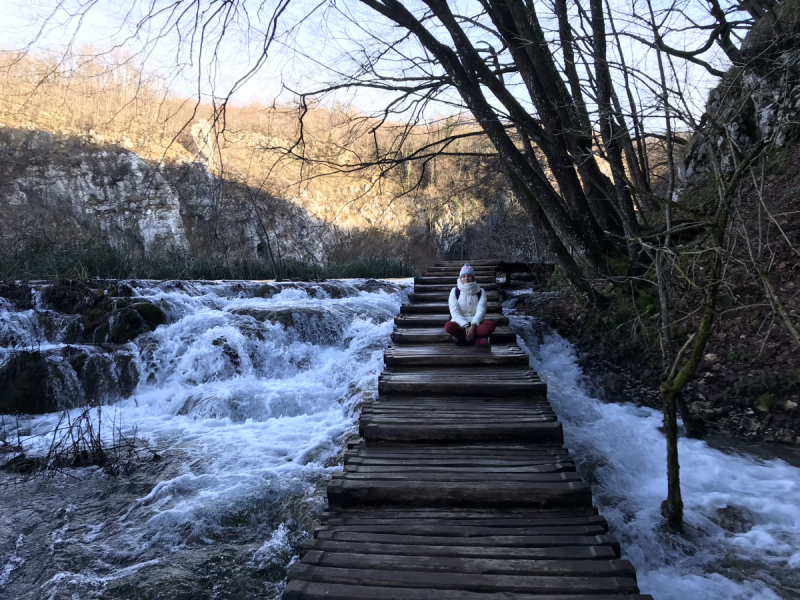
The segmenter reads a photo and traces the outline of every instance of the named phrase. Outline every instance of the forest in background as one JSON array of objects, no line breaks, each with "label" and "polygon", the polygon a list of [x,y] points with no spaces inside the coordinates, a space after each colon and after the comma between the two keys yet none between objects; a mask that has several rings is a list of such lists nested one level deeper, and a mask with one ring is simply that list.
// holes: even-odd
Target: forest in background
[{"label": "forest in background", "polygon": [[[98,58],[90,48],[66,64],[54,56],[21,56],[12,52],[0,53],[0,123],[5,129],[6,184],[21,175],[10,166],[17,163],[29,178],[32,164],[39,158],[45,168],[34,176],[36,186],[47,186],[48,166],[67,162],[77,151],[89,156],[82,161],[100,162],[104,153],[134,153],[154,169],[163,173],[174,189],[183,186],[182,196],[208,194],[213,208],[189,236],[188,248],[171,248],[164,242],[155,254],[176,264],[172,269],[153,270],[144,260],[151,249],[130,245],[88,227],[67,230],[59,223],[13,210],[12,192],[0,193],[0,210],[6,218],[0,228],[5,277],[45,276],[50,270],[68,276],[71,270],[56,266],[80,260],[92,275],[118,276],[122,264],[134,265],[138,277],[184,270],[186,276],[231,275],[313,276],[331,263],[330,273],[343,272],[340,265],[387,256],[419,269],[442,255],[457,258],[476,255],[534,261],[548,254],[526,221],[521,206],[506,189],[489,144],[472,120],[462,115],[412,127],[400,124],[382,128],[377,139],[369,132],[375,121],[344,105],[315,106],[304,113],[302,127],[302,157],[297,156],[300,106],[235,105],[226,108],[223,124],[211,105],[194,103],[171,92],[159,79],[134,66],[132,58]],[[371,166],[346,166],[376,153],[373,144],[392,145],[401,131],[404,137],[397,153],[413,154],[450,135],[463,135],[453,156],[433,156],[423,162],[407,162],[402,170],[378,159]],[[286,221],[306,220],[318,243],[306,244],[285,234]],[[115,252],[114,263],[101,268],[96,261],[109,245]],[[31,140],[46,132],[49,158]],[[208,175],[214,183],[198,191],[192,180]],[[149,185],[148,194],[158,195],[158,185]]]}]

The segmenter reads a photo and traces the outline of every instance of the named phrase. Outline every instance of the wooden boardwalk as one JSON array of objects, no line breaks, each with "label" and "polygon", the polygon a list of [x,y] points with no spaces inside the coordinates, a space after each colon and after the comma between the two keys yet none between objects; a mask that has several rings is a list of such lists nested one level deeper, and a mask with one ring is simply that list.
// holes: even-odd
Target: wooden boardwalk
[{"label": "wooden boardwalk", "polygon": [[344,471],[334,476],[327,489],[329,506],[313,536],[301,546],[302,559],[291,568],[283,599],[393,600],[627,600],[653,598],[639,594],[632,563],[620,559],[620,547],[592,503],[590,486],[577,475],[574,462],[563,444],[562,428],[547,400],[547,390],[517,344],[497,301],[495,262],[472,262],[478,281],[488,293],[488,318],[499,324],[491,348],[456,347],[442,328],[448,318],[447,297],[456,280],[461,263],[440,263],[416,281],[415,290],[397,318],[392,344],[385,352],[386,369],[379,378],[379,398],[364,405],[359,424],[360,442],[351,444],[345,456]]}]

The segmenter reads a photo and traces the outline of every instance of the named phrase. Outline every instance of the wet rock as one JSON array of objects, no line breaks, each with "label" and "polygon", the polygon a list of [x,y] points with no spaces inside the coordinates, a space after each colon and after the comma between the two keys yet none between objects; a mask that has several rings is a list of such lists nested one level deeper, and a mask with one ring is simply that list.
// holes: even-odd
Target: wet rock
[{"label": "wet rock", "polygon": [[272,309],[260,309],[252,307],[244,307],[230,311],[234,314],[250,316],[261,322],[270,322],[274,324],[281,324],[288,328],[294,326],[294,317],[292,312]]},{"label": "wet rock", "polygon": [[239,369],[241,362],[241,358],[237,350],[231,346],[225,338],[218,338],[212,341],[212,346],[221,347],[222,354],[226,356],[235,370]]},{"label": "wet rock", "polygon": [[718,510],[716,515],[710,519],[723,529],[732,533],[745,533],[751,530],[755,523],[754,517],[746,508],[734,506],[728,506]]},{"label": "wet rock", "polygon": [[777,402],[777,397],[773,394],[768,393],[760,396],[756,401],[754,406],[758,410],[762,412],[771,412],[775,409]]},{"label": "wet rock", "polygon": [[129,306],[125,300],[115,299],[104,299],[98,303],[86,313],[83,322],[86,341],[101,343],[108,342],[118,344],[124,344],[147,332],[152,331],[160,325],[166,323],[167,319],[165,314],[161,308],[151,302],[140,302]]},{"label": "wet rock", "polygon": [[165,314],[161,308],[152,303],[145,302],[135,304],[131,307],[134,311],[138,312],[151,331],[156,329],[160,325],[166,323],[167,319]]},{"label": "wet rock", "polygon": [[138,311],[131,308],[122,310],[113,315],[111,322],[111,326],[108,338],[109,342],[117,344],[125,344],[142,334],[151,330]]},{"label": "wet rock", "polygon": [[0,369],[0,388],[3,392],[0,396],[0,414],[42,414],[58,410],[56,399],[49,386],[50,368],[44,355],[37,351],[22,351],[11,357]]},{"label": "wet rock", "polygon": [[378,281],[373,279],[369,279],[357,285],[358,289],[369,293],[373,293],[377,291],[383,291],[390,293],[394,291],[394,286],[388,282]]},{"label": "wet rock", "polygon": [[0,282],[0,298],[4,298],[10,302],[17,310],[29,310],[33,308],[32,299],[31,286],[18,284],[14,282]]},{"label": "wet rock", "polygon": [[0,466],[0,471],[11,472],[11,473],[24,474],[31,473],[41,464],[36,460],[28,458],[24,453],[20,453]]},{"label": "wet rock", "polygon": [[787,400],[783,403],[782,407],[784,411],[788,413],[792,413],[796,410],[798,405],[797,402],[795,402],[791,400]]},{"label": "wet rock", "polygon": [[624,380],[618,375],[614,373],[608,373],[601,377],[601,384],[609,390],[614,392],[618,392],[622,390],[624,386]]},{"label": "wet rock", "polygon": [[256,289],[253,293],[253,296],[267,299],[279,293],[280,289],[276,286],[267,284],[264,284]]},{"label": "wet rock", "polygon": [[45,305],[50,309],[61,313],[70,314],[81,314],[87,309],[94,294],[84,282],[73,280],[68,280],[45,287],[42,291],[41,298]]}]

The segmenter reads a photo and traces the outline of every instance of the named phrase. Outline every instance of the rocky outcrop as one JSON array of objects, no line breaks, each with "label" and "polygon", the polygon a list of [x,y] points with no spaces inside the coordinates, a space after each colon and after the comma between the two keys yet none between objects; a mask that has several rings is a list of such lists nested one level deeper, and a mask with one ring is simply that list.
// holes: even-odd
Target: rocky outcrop
[{"label": "rocky outcrop", "polygon": [[326,246],[333,245],[333,232],[299,206],[248,187],[239,181],[219,178],[208,171],[208,147],[197,140],[209,134],[205,128],[192,126],[184,142],[196,150],[197,162],[177,161],[167,165],[153,165],[120,145],[100,145],[85,138],[0,127],[0,242],[9,248],[34,238],[63,243],[101,240],[123,254],[168,251],[203,255],[214,254],[261,255],[268,259],[270,250],[275,258],[325,259]]},{"label": "rocky outcrop", "polygon": [[726,73],[717,87],[710,92],[702,121],[705,125],[702,131],[691,138],[685,150],[684,159],[678,166],[681,183],[685,187],[705,184],[712,170],[711,152],[717,152],[721,168],[731,174],[735,168],[735,162],[728,145],[723,145],[723,137],[729,139],[742,156],[759,141],[781,148],[786,146],[800,135],[800,43],[800,10],[797,2],[783,2],[779,10],[780,31],[775,30],[765,19],[757,23],[744,41],[741,51],[745,63],[733,67]]},{"label": "rocky outcrop", "polygon": [[182,220],[178,198],[162,175],[133,153],[118,147],[101,147],[74,137],[61,137],[38,131],[25,131],[5,128],[0,130],[0,236],[10,240],[22,232],[39,232],[54,240],[102,239],[118,250],[127,252],[138,250],[150,251],[160,247],[172,249],[188,249],[188,242]]}]

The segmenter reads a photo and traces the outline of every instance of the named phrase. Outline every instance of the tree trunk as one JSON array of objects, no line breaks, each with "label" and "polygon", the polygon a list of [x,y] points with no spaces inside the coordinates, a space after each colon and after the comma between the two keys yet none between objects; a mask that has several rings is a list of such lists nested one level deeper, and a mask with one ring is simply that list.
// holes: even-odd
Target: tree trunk
[{"label": "tree trunk", "polygon": [[661,509],[662,514],[672,528],[679,532],[683,532],[683,504],[680,483],[680,472],[678,449],[678,430],[676,410],[676,397],[679,392],[663,384],[661,391],[664,418],[664,430],[667,446],[667,464],[668,492],[667,499],[662,502]]}]

